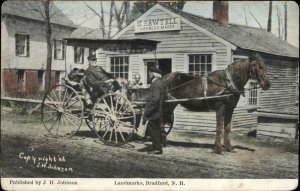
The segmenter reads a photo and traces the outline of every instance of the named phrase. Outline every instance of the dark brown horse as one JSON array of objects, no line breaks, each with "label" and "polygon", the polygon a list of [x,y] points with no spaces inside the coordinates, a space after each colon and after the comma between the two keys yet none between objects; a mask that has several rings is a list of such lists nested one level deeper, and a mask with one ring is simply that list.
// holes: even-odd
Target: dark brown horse
[{"label": "dark brown horse", "polygon": [[[230,139],[229,135],[231,127],[231,121],[233,112],[239,100],[240,95],[244,93],[244,87],[249,79],[255,79],[263,90],[268,90],[270,87],[270,83],[267,74],[266,67],[261,57],[257,54],[256,54],[246,59],[241,59],[231,64],[224,70],[218,70],[210,73],[202,77],[197,77],[182,73],[177,72],[168,74],[164,77],[166,89],[167,92],[176,99],[191,98],[193,99],[189,101],[180,102],[181,105],[187,109],[195,111],[215,110],[217,123],[216,131],[215,152],[219,154],[222,153],[222,132],[224,132],[224,144],[226,151],[232,151],[232,147],[230,143]],[[192,98],[207,97],[209,99],[197,100]],[[171,108],[172,113],[176,105],[173,104]],[[215,96],[215,98],[210,99],[211,96]]]}]

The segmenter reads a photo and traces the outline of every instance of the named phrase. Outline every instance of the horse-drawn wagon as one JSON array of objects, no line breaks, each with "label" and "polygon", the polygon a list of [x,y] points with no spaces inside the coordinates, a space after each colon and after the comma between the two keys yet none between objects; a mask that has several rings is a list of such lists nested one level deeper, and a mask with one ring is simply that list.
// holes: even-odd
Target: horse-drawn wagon
[{"label": "horse-drawn wagon", "polygon": [[[216,110],[217,123],[216,132],[216,147],[215,152],[222,153],[221,135],[224,131],[224,144],[227,151],[232,151],[229,136],[231,125],[231,117],[239,99],[240,95],[244,93],[244,86],[250,78],[255,79],[264,90],[270,89],[270,85],[265,66],[262,59],[259,55],[255,54],[246,59],[240,60],[231,64],[224,70],[220,70],[212,72],[203,76],[193,76],[183,73],[176,72],[168,74],[164,77],[165,89],[167,93],[171,98],[165,101],[166,104],[163,119],[167,134],[170,132],[173,126],[174,117],[173,112],[178,103],[187,109],[199,111],[210,109]],[[74,87],[64,84],[55,87],[45,95],[42,106],[42,117],[44,125],[50,134],[60,137],[70,137],[76,133],[84,121],[97,137],[105,143],[113,145],[121,145],[129,141],[139,125],[142,112],[143,112],[144,100],[136,100],[133,103],[129,100],[120,92],[112,91],[114,89],[113,84],[108,88],[99,96],[94,99],[92,106],[87,106],[82,94]],[[116,51],[116,45],[119,50],[126,49],[129,54],[133,47],[137,50],[148,49],[155,52],[158,41],[153,41],[137,39],[135,40],[103,40],[104,48],[110,47]],[[70,45],[75,42],[78,43],[78,39],[71,39]],[[90,41],[89,45],[97,42]]]}]

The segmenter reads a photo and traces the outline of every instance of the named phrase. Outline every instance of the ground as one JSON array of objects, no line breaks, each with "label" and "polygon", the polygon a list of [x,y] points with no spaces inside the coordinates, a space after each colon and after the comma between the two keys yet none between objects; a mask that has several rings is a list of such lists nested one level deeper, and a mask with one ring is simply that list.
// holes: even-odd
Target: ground
[{"label": "ground", "polygon": [[146,178],[242,178],[261,179],[278,178],[282,179],[291,178],[298,178],[298,154],[299,148],[298,141],[258,137],[259,138],[248,137],[243,134],[233,134],[232,139],[232,145],[235,147],[234,152],[226,152],[222,155],[215,154],[213,151],[214,136],[205,136],[192,133],[187,133],[171,132],[168,137],[167,147],[163,149],[163,155],[150,155],[145,152],[140,152],[137,150],[146,146],[152,144],[137,137],[128,144],[121,147],[114,147],[105,145],[97,139],[93,133],[84,124],[80,129],[78,133],[71,139],[59,139],[48,136],[39,116],[35,114],[30,115],[22,115],[7,111],[1,110],[1,159],[2,177],[66,177],[71,178],[75,177],[86,178],[130,178],[135,177]]}]

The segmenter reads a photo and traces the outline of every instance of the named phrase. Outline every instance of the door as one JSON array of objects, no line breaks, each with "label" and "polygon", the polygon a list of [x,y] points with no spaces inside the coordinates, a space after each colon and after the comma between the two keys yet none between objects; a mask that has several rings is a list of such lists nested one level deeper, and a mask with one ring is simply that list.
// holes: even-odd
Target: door
[{"label": "door", "polygon": [[149,68],[150,66],[159,68],[161,71],[163,76],[167,74],[172,72],[172,59],[166,58],[168,59],[158,59],[155,61],[154,59],[150,59],[144,60],[144,61],[146,68],[146,80],[147,84],[151,84],[151,82],[149,80]]}]

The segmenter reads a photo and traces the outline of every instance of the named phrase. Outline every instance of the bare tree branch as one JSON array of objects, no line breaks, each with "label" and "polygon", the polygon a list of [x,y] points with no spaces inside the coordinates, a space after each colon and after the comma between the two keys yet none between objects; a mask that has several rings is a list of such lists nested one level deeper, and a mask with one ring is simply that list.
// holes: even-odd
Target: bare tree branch
[{"label": "bare tree branch", "polygon": [[260,23],[256,18],[250,9],[249,5],[248,4],[249,11],[251,15],[255,20],[260,27],[262,29],[263,29],[262,25]]},{"label": "bare tree branch", "polygon": [[93,12],[100,18],[102,18],[102,16],[94,9],[84,1],[82,2]]}]

